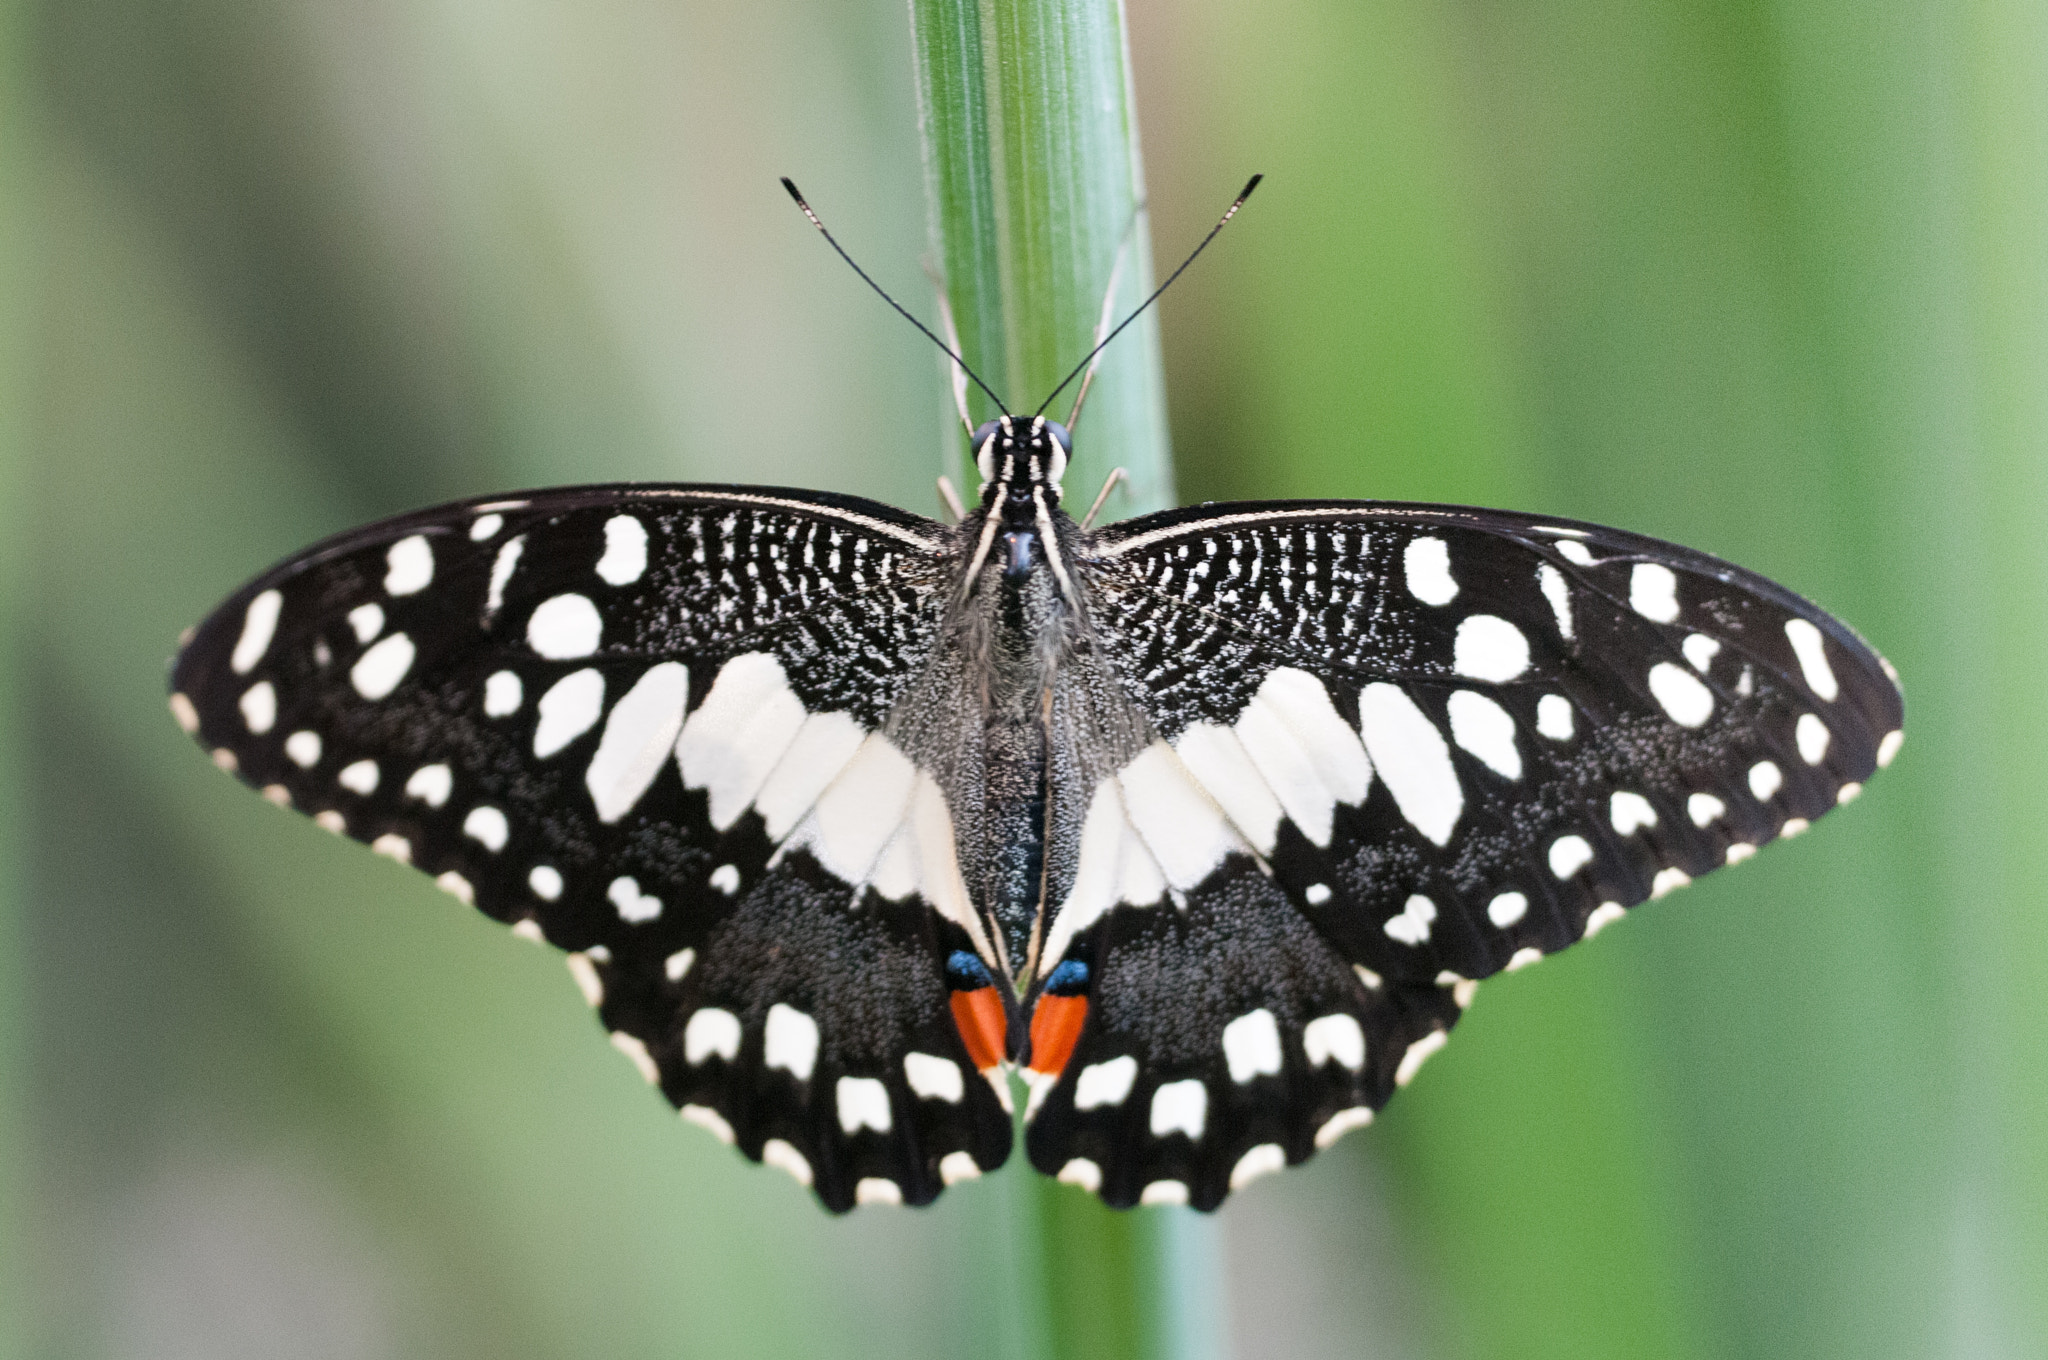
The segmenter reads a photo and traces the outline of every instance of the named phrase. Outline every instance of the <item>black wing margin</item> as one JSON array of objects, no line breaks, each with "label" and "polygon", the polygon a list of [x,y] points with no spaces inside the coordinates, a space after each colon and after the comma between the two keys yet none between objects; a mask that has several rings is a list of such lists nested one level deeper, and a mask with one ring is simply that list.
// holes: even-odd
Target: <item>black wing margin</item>
[{"label": "black wing margin", "polygon": [[[1121,1203],[1185,1200],[1206,1209],[1256,1174],[1301,1160],[1377,1110],[1441,1043],[1480,978],[1531,963],[1600,929],[1631,907],[1750,854],[1853,798],[1900,744],[1903,704],[1890,666],[1843,624],[1772,582],[1699,552],[1601,527],[1450,506],[1270,503],[1208,506],[1127,521],[1094,535],[1081,565],[1100,649],[1191,782],[1227,819],[1233,843],[1206,879],[1154,904],[1129,899],[1072,937],[1063,957],[1087,962],[1094,978],[1088,1024],[1058,1086],[1044,1098],[1027,1135],[1033,1163]],[[1134,831],[1166,864],[1175,832],[1134,819]]]},{"label": "black wing margin", "polygon": [[891,897],[833,876],[797,832],[830,781],[853,761],[932,649],[952,546],[943,527],[882,505],[814,493],[745,488],[596,486],[463,502],[375,524],[296,555],[237,592],[187,639],[171,670],[172,712],[221,765],[271,799],[426,872],[448,891],[525,935],[557,945],[618,1046],[694,1121],[809,1184],[834,1211],[862,1202],[928,1202],[945,1183],[1001,1163],[1011,1142],[1008,1116],[969,1062],[948,1011],[943,962],[967,937],[899,884]]}]

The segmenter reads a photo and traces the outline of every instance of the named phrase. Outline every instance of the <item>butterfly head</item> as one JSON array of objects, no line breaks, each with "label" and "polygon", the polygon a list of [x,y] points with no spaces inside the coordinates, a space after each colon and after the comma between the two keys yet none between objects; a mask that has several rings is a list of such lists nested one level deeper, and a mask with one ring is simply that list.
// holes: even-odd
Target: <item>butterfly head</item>
[{"label": "butterfly head", "polygon": [[981,483],[982,507],[992,513],[1029,520],[1033,514],[1034,492],[1042,492],[1048,508],[1058,505],[1072,440],[1065,426],[1044,417],[1004,415],[979,427],[971,436]]}]

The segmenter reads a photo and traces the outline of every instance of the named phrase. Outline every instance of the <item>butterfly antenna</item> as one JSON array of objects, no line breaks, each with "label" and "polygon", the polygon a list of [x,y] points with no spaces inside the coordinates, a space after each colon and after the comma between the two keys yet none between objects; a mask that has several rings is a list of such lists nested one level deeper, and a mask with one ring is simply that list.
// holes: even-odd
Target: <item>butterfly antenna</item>
[{"label": "butterfly antenna", "polygon": [[867,274],[835,239],[806,201],[790,177],[781,177],[781,183],[798,207],[834,250],[872,290],[937,346],[1002,410],[1008,409],[1001,399],[966,363],[957,352],[901,305]]},{"label": "butterfly antenna", "polygon": [[1262,180],[1263,174],[1255,174],[1216,224],[1180,265],[1131,313],[1099,342],[1044,400],[1033,414],[1038,416],[1071,383],[1084,372],[1099,353],[1105,348],[1127,327],[1148,309],[1195,260],[1236,214]]}]

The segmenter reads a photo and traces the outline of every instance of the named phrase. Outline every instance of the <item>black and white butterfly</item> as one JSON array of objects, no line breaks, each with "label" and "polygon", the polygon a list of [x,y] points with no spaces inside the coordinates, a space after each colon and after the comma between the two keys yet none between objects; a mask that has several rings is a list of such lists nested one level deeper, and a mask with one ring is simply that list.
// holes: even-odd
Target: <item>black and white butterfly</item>
[{"label": "black and white butterfly", "polygon": [[1207,1209],[1254,1175],[1302,1160],[1370,1117],[1443,1041],[1478,979],[1531,962],[1848,800],[1900,744],[1901,701],[1885,663],[1840,623],[1772,583],[1707,556],[1610,529],[1472,509],[1365,503],[1208,505],[1084,531],[1059,509],[1066,431],[1044,420],[999,422],[979,432],[983,505],[956,527],[849,497],[740,487],[595,486],[460,503],[354,531],[287,561],[233,595],[193,636],[174,665],[172,709],[224,766],[269,796],[415,867],[516,930],[559,946],[618,1044],[687,1116],[813,1186],[826,1205],[931,1200],[943,1185],[994,1167],[1010,1152],[1007,1070],[1029,1083],[1024,1138],[1033,1164],[1118,1204],[1185,1201]]},{"label": "black and white butterfly", "polygon": [[190,637],[173,666],[171,709],[220,764],[276,801],[415,867],[519,933],[558,946],[615,1042],[688,1118],[813,1188],[826,1207],[923,1202],[1010,1155],[1015,1072],[1030,1162],[1117,1205],[1185,1202],[1202,1209],[1364,1124],[1444,1041],[1480,979],[1524,966],[1849,801],[1901,744],[1902,701],[1889,666],[1846,627],[1784,588],[1709,556],[1613,529],[1470,508],[1364,502],[1207,504],[1089,530],[1060,509],[1069,432],[1044,417],[1003,417],[974,431],[981,504],[953,526],[848,496],[746,487],[597,485],[462,502],[374,524],[292,557],[235,593]]}]

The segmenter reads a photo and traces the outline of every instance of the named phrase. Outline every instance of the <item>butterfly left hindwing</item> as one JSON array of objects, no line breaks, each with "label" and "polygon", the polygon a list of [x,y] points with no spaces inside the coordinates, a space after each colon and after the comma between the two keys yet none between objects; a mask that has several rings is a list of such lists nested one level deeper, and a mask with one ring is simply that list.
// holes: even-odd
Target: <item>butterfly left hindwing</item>
[{"label": "butterfly left hindwing", "polygon": [[[813,1186],[827,1206],[931,1199],[945,1183],[1002,1163],[1010,1145],[1009,1118],[966,1050],[951,1014],[946,959],[975,945],[925,900],[929,884],[872,846],[865,866],[847,869],[870,833],[888,842],[913,815],[915,775],[877,730],[931,652],[953,545],[940,526],[880,505],[810,493],[749,489],[589,487],[463,504],[390,520],[296,556],[239,592],[194,633],[173,667],[173,709],[224,766],[271,798],[433,875],[443,888],[518,930],[571,951],[571,967],[620,1048],[693,1120]],[[864,802],[837,807],[824,790],[851,770]]]},{"label": "butterfly left hindwing", "polygon": [[1369,1118],[1442,1042],[1479,979],[1532,962],[1604,926],[1627,908],[1749,854],[1848,800],[1897,747],[1902,707],[1887,665],[1839,622],[1764,579],[1684,548],[1591,526],[1456,508],[1365,504],[1208,506],[1124,522],[1079,547],[1094,643],[1158,739],[1094,790],[1102,816],[1077,829],[1079,868],[1056,888],[1041,975],[1072,960],[1093,980],[1087,1022],[1056,1081],[1038,1094],[1026,1142],[1039,1169],[1099,1191],[1110,1203],[1189,1202],[1207,1209],[1250,1178],[1300,1160]]}]

